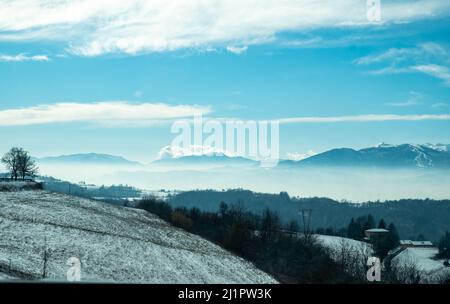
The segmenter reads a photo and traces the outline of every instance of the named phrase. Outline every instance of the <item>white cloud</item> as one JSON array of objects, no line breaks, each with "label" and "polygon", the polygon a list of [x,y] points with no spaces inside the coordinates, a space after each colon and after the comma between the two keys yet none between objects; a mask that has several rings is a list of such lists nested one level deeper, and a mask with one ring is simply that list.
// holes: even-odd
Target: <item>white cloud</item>
[{"label": "white cloud", "polygon": [[162,148],[161,149],[158,154],[158,159],[177,158],[188,156],[201,156],[205,155],[207,156],[220,155],[224,155],[230,157],[236,157],[236,154],[225,150],[210,146],[196,145],[190,145],[187,147],[173,146],[169,145]]},{"label": "white cloud", "polygon": [[444,108],[449,106],[449,104],[448,103],[438,102],[440,103],[435,103],[430,106],[433,108]]},{"label": "white cloud", "polygon": [[200,114],[204,115],[211,112],[211,108],[207,106],[191,105],[169,105],[161,103],[146,103],[134,104],[126,102],[98,102],[96,103],[60,103],[49,105],[42,105],[24,108],[0,110],[0,126],[17,126],[43,124],[75,122],[84,122],[95,123],[107,126],[142,126],[150,124],[165,122],[169,120],[189,117]]},{"label": "white cloud", "polygon": [[367,65],[385,62],[389,62],[391,64],[397,64],[400,62],[410,60],[423,60],[429,58],[442,58],[448,56],[448,52],[445,48],[438,44],[433,42],[428,42],[420,44],[416,47],[408,48],[391,48],[384,52],[376,54],[371,54],[357,59],[353,62],[359,65]]},{"label": "white cloud", "polygon": [[394,121],[415,121],[438,120],[450,120],[450,114],[439,114],[441,115],[428,114],[398,115],[394,114],[367,114],[365,115],[342,116],[322,117],[301,117],[283,118],[278,120],[281,124],[304,123],[327,123],[350,122],[371,122]]},{"label": "white cloud", "polygon": [[392,48],[384,52],[377,54],[371,54],[354,60],[354,63],[358,65],[365,65],[388,64],[388,66],[369,71],[368,73],[374,75],[398,74],[403,73],[415,73],[420,72],[444,81],[445,85],[450,86],[450,72],[447,66],[450,61],[450,51],[437,43],[427,42],[412,48]]},{"label": "white cloud", "polygon": [[12,55],[8,55],[0,54],[0,61],[7,62],[13,62],[32,61],[48,61],[50,60],[47,55],[36,55],[30,56],[23,54]]},{"label": "white cloud", "polygon": [[[180,1],[174,0],[80,0],[67,1],[61,0],[0,0],[0,40],[8,41],[39,40],[48,40],[68,43],[70,51],[80,55],[91,56],[117,52],[132,54],[144,52],[170,51],[185,48],[205,49],[211,47],[225,47],[229,45],[249,45],[262,43],[273,40],[279,32],[308,30],[327,27],[349,27],[374,25],[367,20],[367,1],[359,0],[312,1],[308,0],[217,0],[212,2],[201,0]],[[406,22],[448,14],[450,6],[449,1],[430,0],[382,1],[382,24]]]},{"label": "white cloud", "polygon": [[311,150],[310,150],[305,153],[295,152],[289,152],[287,153],[287,157],[289,160],[298,161],[302,160],[317,154],[317,153]]},{"label": "white cloud", "polygon": [[240,47],[234,46],[226,46],[228,47],[226,49],[230,52],[238,55],[242,54],[246,52],[248,48],[247,46]]},{"label": "white cloud", "polygon": [[388,103],[387,105],[395,107],[406,107],[418,105],[420,104],[422,99],[423,99],[423,95],[417,92],[411,91],[410,93],[409,91],[409,96],[407,100],[405,101],[396,102]]},{"label": "white cloud", "polygon": [[394,74],[411,73],[412,71],[410,67],[401,67],[390,66],[383,68],[369,71],[367,74],[374,75],[385,75]]},{"label": "white cloud", "polygon": [[414,106],[419,104],[420,103],[415,100],[411,99],[408,99],[408,100],[400,102],[398,102],[388,103],[389,106],[398,107],[405,107]]},{"label": "white cloud", "polygon": [[304,39],[299,39],[289,40],[282,43],[282,45],[290,47],[303,47],[301,48],[313,47],[317,46],[322,43],[324,39],[321,37],[312,37],[314,38]]},{"label": "white cloud", "polygon": [[421,65],[413,66],[412,69],[426,74],[444,81],[445,85],[450,86],[450,72],[448,67],[440,65],[432,64],[429,64],[425,65]]}]

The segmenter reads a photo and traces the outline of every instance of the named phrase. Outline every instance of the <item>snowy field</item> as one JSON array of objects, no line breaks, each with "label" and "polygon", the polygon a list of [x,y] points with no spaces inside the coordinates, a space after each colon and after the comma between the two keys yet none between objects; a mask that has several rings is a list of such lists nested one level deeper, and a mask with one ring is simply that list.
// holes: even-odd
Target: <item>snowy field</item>
[{"label": "snowy field", "polygon": [[407,248],[397,256],[393,260],[392,262],[398,265],[404,265],[411,264],[416,266],[421,272],[423,276],[423,280],[426,282],[435,282],[444,277],[450,275],[450,267],[445,267],[444,260],[437,260],[434,258],[438,252],[438,248]]},{"label": "snowy field", "polygon": [[371,245],[367,243],[347,238],[335,236],[319,235],[315,235],[320,243],[324,246],[329,249],[333,257],[337,258],[338,255],[342,254],[343,249],[347,250],[356,256],[370,256],[373,252]]},{"label": "snowy field", "polygon": [[[45,269],[47,280],[65,281],[68,267],[66,263],[69,258],[76,257],[80,259],[82,281],[97,282],[175,283],[276,283],[273,278],[242,259],[199,237],[173,227],[153,215],[141,210],[113,206],[85,199],[41,191],[21,191],[17,192],[0,192],[0,279],[9,279],[11,275],[23,279],[41,279]],[[45,268],[44,257],[46,251],[47,263]]]}]

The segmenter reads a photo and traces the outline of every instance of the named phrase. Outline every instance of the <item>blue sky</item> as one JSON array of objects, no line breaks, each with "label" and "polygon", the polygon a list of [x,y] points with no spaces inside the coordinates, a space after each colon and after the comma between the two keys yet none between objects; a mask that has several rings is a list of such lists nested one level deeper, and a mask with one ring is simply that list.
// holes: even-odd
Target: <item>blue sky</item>
[{"label": "blue sky", "polygon": [[394,143],[450,143],[450,4],[445,1],[381,1],[381,21],[373,23],[366,19],[366,1],[347,0],[337,1],[288,1],[275,3],[271,1],[217,1],[221,5],[208,6],[196,1],[186,5],[156,1],[131,1],[126,4],[120,1],[49,1],[0,1],[0,149],[2,153],[14,145],[22,146],[38,156],[86,152],[111,153],[146,162],[155,158],[159,150],[170,143],[174,136],[170,131],[171,121],[202,112],[206,117],[249,119],[281,119],[281,156],[285,157],[340,147],[361,148],[383,142]]}]

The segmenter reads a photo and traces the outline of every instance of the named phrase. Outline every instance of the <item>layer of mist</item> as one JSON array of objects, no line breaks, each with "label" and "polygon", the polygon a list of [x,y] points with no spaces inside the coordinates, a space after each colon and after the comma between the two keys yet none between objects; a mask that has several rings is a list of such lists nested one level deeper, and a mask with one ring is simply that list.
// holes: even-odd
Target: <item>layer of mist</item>
[{"label": "layer of mist", "polygon": [[345,200],[356,202],[410,198],[419,198],[446,199],[450,198],[450,171],[446,170],[424,169],[382,169],[326,168],[292,168],[284,169],[276,168],[266,169],[258,167],[242,167],[210,168],[198,170],[184,169],[164,171],[161,167],[146,166],[138,169],[134,166],[80,165],[40,165],[40,175],[46,175],[73,182],[83,182],[101,185],[126,184],[143,189],[154,190],[160,189],[177,190],[214,189],[218,190],[234,188],[241,188],[259,192],[271,193],[288,192],[291,196],[312,197],[327,197],[338,200]]}]

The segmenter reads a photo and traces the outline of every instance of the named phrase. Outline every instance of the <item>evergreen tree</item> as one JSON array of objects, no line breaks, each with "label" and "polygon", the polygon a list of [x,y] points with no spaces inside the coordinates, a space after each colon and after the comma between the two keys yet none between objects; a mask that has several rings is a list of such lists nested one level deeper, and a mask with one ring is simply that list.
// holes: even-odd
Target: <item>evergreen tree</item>
[{"label": "evergreen tree", "polygon": [[392,248],[392,249],[398,246],[399,244],[400,239],[399,234],[393,222],[388,226],[389,233],[389,237],[390,245]]},{"label": "evergreen tree", "polygon": [[386,224],[384,220],[385,219],[380,219],[378,226],[378,228],[382,229],[386,229]]},{"label": "evergreen tree", "polygon": [[442,238],[441,238],[438,244],[439,253],[438,256],[439,258],[443,258],[450,259],[450,234],[447,230],[445,234]]},{"label": "evergreen tree", "polygon": [[375,221],[372,215],[370,213],[367,218],[367,227],[370,227],[367,229],[371,229],[375,227]]},{"label": "evergreen tree", "polygon": [[356,221],[352,218],[347,230],[347,234],[349,238],[358,240],[362,239],[363,236],[361,232],[362,230],[362,228],[359,222],[360,221]]},{"label": "evergreen tree", "polygon": [[374,220],[372,215],[370,214],[363,220],[365,220],[363,226],[362,225],[363,231],[365,231],[374,228],[375,228],[375,220]]}]

